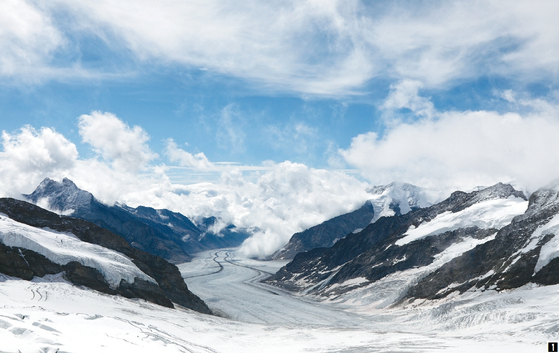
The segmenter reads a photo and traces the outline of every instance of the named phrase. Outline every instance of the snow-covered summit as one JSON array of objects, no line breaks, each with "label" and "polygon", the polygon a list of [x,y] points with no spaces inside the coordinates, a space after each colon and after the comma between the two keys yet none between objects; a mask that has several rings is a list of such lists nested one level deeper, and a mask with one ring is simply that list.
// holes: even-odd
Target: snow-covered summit
[{"label": "snow-covered summit", "polygon": [[371,221],[371,224],[381,217],[391,216],[405,214],[415,209],[427,207],[431,204],[424,189],[417,186],[406,183],[398,182],[394,182],[386,185],[373,187],[367,191],[373,195],[370,200],[374,208],[374,217]]}]

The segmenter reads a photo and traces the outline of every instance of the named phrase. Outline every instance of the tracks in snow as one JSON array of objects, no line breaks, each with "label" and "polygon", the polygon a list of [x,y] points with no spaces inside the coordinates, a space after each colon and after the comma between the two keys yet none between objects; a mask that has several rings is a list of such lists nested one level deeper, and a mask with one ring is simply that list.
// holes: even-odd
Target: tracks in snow
[{"label": "tracks in snow", "polygon": [[41,301],[47,301],[48,297],[48,292],[41,293],[37,287],[37,286],[32,285],[28,287],[28,290],[30,290],[32,294],[31,300],[35,300],[35,299],[40,302]]}]

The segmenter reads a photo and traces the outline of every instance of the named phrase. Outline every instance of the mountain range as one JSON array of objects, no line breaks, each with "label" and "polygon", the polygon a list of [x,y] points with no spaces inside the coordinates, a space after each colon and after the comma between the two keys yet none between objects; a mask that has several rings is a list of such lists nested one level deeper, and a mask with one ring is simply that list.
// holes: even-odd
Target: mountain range
[{"label": "mountain range", "polygon": [[90,222],[66,216],[61,216],[24,201],[7,198],[0,198],[0,272],[6,275],[29,280],[51,274],[63,274],[65,280],[79,286],[84,286],[106,294],[143,299],[167,307],[174,307],[174,303],[207,314],[212,312],[201,299],[189,291],[177,267],[161,258],[133,247],[121,237]]},{"label": "mountain range", "polygon": [[202,218],[198,225],[194,223],[184,215],[164,209],[158,209],[142,206],[135,208],[120,204],[109,206],[99,201],[90,193],[77,187],[71,180],[65,178],[60,182],[46,178],[40,184],[33,193],[24,196],[28,201],[58,213],[89,221],[116,234],[120,235],[136,248],[164,258],[174,263],[179,263],[191,260],[190,254],[209,249],[239,246],[250,234],[244,230],[237,228],[233,225],[229,225],[216,232],[212,231],[212,227],[217,222],[217,218],[213,217]]},{"label": "mountain range", "polygon": [[406,214],[410,211],[430,205],[423,189],[410,184],[395,182],[387,185],[374,187],[369,190],[371,197],[362,207],[354,211],[338,216],[298,233],[294,234],[286,245],[271,257],[275,260],[293,259],[296,254],[318,248],[331,246],[340,239],[353,232],[358,232],[381,217]]},{"label": "mountain range", "polygon": [[529,198],[509,185],[499,183],[493,186],[468,193],[457,191],[445,200],[428,207],[416,209],[404,214],[381,217],[359,232],[349,234],[329,247],[316,248],[296,255],[294,259],[265,282],[301,293],[334,299],[352,295],[380,307],[418,300],[438,299],[470,291],[503,290],[517,288],[530,283],[546,285],[559,283],[559,241],[556,235],[559,231],[559,187],[547,187],[534,192]]},{"label": "mountain range", "polygon": [[[370,189],[371,198],[358,210],[334,218],[296,234],[275,257],[292,260],[273,275],[265,279],[266,283],[303,294],[332,299],[354,297],[379,308],[422,300],[440,299],[470,291],[509,290],[529,284],[548,285],[559,283],[559,200],[559,186],[549,186],[538,190],[528,197],[510,185],[501,183],[469,192],[456,191],[443,201],[430,205],[421,189],[410,185],[395,183]],[[105,205],[67,179],[61,182],[45,179],[33,193],[25,196],[31,201],[58,212],[53,213],[28,202],[6,198],[0,200],[0,272],[24,279],[59,273],[70,282],[106,293],[144,299],[168,307],[178,304],[205,313],[211,312],[204,302],[189,291],[176,267],[162,258],[174,261],[188,259],[189,251],[235,245],[245,236],[232,225],[224,229],[226,233],[207,235],[217,219],[210,217],[196,224],[180,213],[141,206],[134,208],[119,204],[112,206]]]}]

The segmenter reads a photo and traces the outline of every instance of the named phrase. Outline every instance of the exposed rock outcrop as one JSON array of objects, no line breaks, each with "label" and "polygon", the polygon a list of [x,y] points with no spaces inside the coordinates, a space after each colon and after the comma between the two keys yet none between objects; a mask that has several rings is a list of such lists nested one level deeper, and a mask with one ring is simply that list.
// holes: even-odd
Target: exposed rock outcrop
[{"label": "exposed rock outcrop", "polygon": [[[455,291],[462,292],[471,288],[494,289],[516,288],[530,282],[545,284],[559,283],[559,261],[555,258],[544,260],[542,248],[551,242],[559,228],[559,197],[557,191],[541,190],[533,194],[528,203],[524,194],[505,184],[497,184],[491,187],[469,193],[455,192],[447,199],[430,207],[415,210],[400,216],[383,217],[368,226],[361,232],[349,235],[335,243],[332,247],[315,249],[298,255],[288,264],[266,281],[288,289],[327,296],[337,296],[359,288],[370,288],[371,292],[384,292],[387,299],[383,305],[413,298],[441,298]],[[377,299],[381,302],[383,298],[379,295]]]},{"label": "exposed rock outcrop", "polygon": [[126,255],[142,271],[155,280],[157,284],[145,281],[137,278],[133,283],[122,282],[116,289],[111,288],[97,269],[74,262],[61,266],[30,250],[5,246],[0,247],[0,269],[3,273],[25,279],[30,279],[34,276],[64,272],[67,280],[78,285],[82,285],[105,293],[122,295],[126,297],[142,298],[164,306],[173,307],[172,302],[203,313],[212,313],[203,301],[189,291],[177,267],[163,259],[130,246],[123,238],[90,222],[56,214],[45,210],[35,205],[22,201],[3,197],[0,201],[0,212],[18,222],[37,228],[47,228],[60,232],[73,234],[82,241],[104,247]]}]

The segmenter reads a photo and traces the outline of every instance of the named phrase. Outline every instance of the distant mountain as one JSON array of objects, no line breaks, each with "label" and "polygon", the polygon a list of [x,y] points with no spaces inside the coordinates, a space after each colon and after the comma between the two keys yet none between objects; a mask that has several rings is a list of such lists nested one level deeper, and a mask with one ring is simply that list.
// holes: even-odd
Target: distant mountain
[{"label": "distant mountain", "polygon": [[298,254],[293,260],[274,275],[266,282],[292,290],[315,294],[332,298],[354,292],[381,308],[404,300],[441,298],[455,292],[462,293],[467,290],[496,290],[516,288],[528,283],[549,284],[559,283],[559,240],[555,237],[559,232],[559,187],[542,189],[532,194],[528,202],[523,193],[516,190],[510,185],[498,184],[491,187],[469,193],[455,192],[447,199],[430,207],[414,210],[399,216],[384,217],[371,224],[359,233],[348,235],[329,248],[321,248]]},{"label": "distant mountain", "polygon": [[294,234],[286,245],[272,256],[274,260],[285,259],[293,259],[297,253],[308,251],[317,248],[332,246],[335,242],[349,234],[358,231],[382,217],[404,214],[416,209],[430,205],[422,188],[404,183],[392,183],[387,185],[375,187],[367,191],[373,196],[362,207],[354,211],[333,218],[299,233]]},{"label": "distant mountain", "polygon": [[374,210],[371,202],[367,201],[362,207],[357,210],[333,218],[318,225],[301,232],[294,234],[286,245],[273,256],[273,260],[289,259],[293,259],[296,254],[317,248],[328,247],[332,246],[336,241],[359,228],[362,228],[368,225],[374,217]]},{"label": "distant mountain", "polygon": [[373,206],[375,215],[370,224],[382,217],[402,215],[414,210],[431,206],[431,202],[429,201],[425,192],[422,188],[406,183],[394,182],[387,185],[373,187],[366,191],[374,196],[369,200]]},{"label": "distant mountain", "polygon": [[203,221],[200,228],[182,214],[166,210],[159,210],[142,206],[133,208],[123,205],[108,206],[100,202],[90,193],[80,189],[70,180],[66,178],[59,182],[46,178],[31,195],[23,195],[31,202],[62,214],[90,221],[125,238],[132,246],[164,258],[175,263],[185,262],[191,259],[190,254],[204,250],[224,247],[239,246],[250,234],[231,225],[218,234],[209,231],[208,223],[213,224],[216,218],[209,218]]},{"label": "distant mountain", "polygon": [[[158,257],[132,247],[121,237],[90,222],[56,214],[26,202],[2,197],[0,201],[0,272],[7,275],[29,280],[36,276],[41,277],[45,275],[63,273],[65,279],[76,285],[83,286],[108,294],[119,295],[129,298],[140,298],[163,306],[174,307],[173,303],[204,313],[211,314],[210,310],[202,300],[189,291],[177,267]],[[83,194],[78,194],[76,199],[80,199]]]}]

